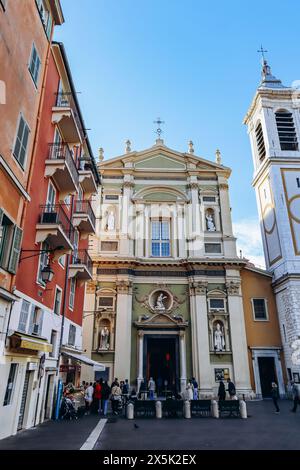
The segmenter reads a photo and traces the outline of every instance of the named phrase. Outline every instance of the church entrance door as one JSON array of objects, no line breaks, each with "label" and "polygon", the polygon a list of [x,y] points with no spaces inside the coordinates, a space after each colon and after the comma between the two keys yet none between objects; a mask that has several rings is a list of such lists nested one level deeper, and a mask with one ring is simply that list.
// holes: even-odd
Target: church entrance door
[{"label": "church entrance door", "polygon": [[277,378],[275,368],[274,357],[258,357],[258,361],[260,378],[262,395],[263,398],[267,398],[271,397],[271,382],[277,382]]},{"label": "church entrance door", "polygon": [[157,335],[147,335],[146,346],[146,365],[145,376],[148,383],[151,376],[156,384],[156,389],[158,396],[164,396],[166,391],[170,391],[174,393],[178,392],[180,390],[179,377],[179,361],[178,340],[178,336],[172,336],[168,335],[164,336]]}]

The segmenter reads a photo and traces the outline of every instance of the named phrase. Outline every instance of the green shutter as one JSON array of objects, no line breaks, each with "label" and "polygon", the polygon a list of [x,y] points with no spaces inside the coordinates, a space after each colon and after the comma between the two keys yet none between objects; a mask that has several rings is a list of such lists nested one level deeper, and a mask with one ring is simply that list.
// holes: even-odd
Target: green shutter
[{"label": "green shutter", "polygon": [[13,239],[11,251],[8,268],[8,271],[14,274],[16,273],[17,268],[19,260],[21,249],[22,234],[23,232],[19,227],[15,226]]},{"label": "green shutter", "polygon": [[2,223],[4,213],[2,208],[0,208],[0,225],[1,227]]}]

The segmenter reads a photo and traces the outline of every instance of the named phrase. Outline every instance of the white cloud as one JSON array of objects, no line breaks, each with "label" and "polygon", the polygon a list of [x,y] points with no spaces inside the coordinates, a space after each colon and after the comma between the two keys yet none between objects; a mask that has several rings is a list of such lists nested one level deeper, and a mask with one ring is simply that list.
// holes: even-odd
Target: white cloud
[{"label": "white cloud", "polygon": [[238,221],[233,223],[233,230],[234,234],[237,238],[237,248],[238,252],[242,250],[243,257],[247,258],[251,262],[260,267],[265,268],[265,261],[263,251],[263,247],[261,237],[261,233],[258,219],[254,218],[249,219],[242,219]]}]

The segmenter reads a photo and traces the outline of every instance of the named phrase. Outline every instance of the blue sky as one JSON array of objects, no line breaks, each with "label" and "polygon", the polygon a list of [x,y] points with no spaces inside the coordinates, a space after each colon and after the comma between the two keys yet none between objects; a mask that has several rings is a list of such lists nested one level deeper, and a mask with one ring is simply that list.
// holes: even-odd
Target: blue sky
[{"label": "blue sky", "polygon": [[61,0],[66,21],[64,25],[56,29],[55,39],[64,42],[67,52],[79,98],[95,156],[100,145],[104,148],[106,159],[123,153],[125,139],[130,138],[134,151],[152,146],[155,139],[153,120],[159,115],[165,121],[163,137],[167,146],[185,152],[188,140],[192,139],[195,145],[195,154],[208,159],[214,159],[215,148],[220,148],[224,164],[233,170],[230,183],[230,195],[235,232],[239,239],[239,248],[259,264],[262,264],[260,236],[257,221],[257,211],[254,191],[251,185],[253,170],[250,145],[245,127],[242,121],[260,80],[260,57],[257,51],[262,43],[268,51],[267,57],[274,73],[287,86],[300,77],[299,44],[299,28],[300,6],[295,0],[272,0],[246,2],[239,0],[216,0],[212,2],[197,0],[77,0]]}]

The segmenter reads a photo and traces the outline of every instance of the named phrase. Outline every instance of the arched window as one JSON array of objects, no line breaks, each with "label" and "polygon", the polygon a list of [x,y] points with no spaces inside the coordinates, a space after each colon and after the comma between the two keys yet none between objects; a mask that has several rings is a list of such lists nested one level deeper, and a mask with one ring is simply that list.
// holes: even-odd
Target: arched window
[{"label": "arched window", "polygon": [[260,121],[256,127],[255,131],[257,147],[259,159],[261,161],[265,159],[266,153],[264,139],[262,127]]},{"label": "arched window", "polygon": [[291,113],[285,110],[278,110],[275,114],[278,133],[280,142],[281,150],[296,151],[298,150],[298,146],[297,137],[293,117]]}]

